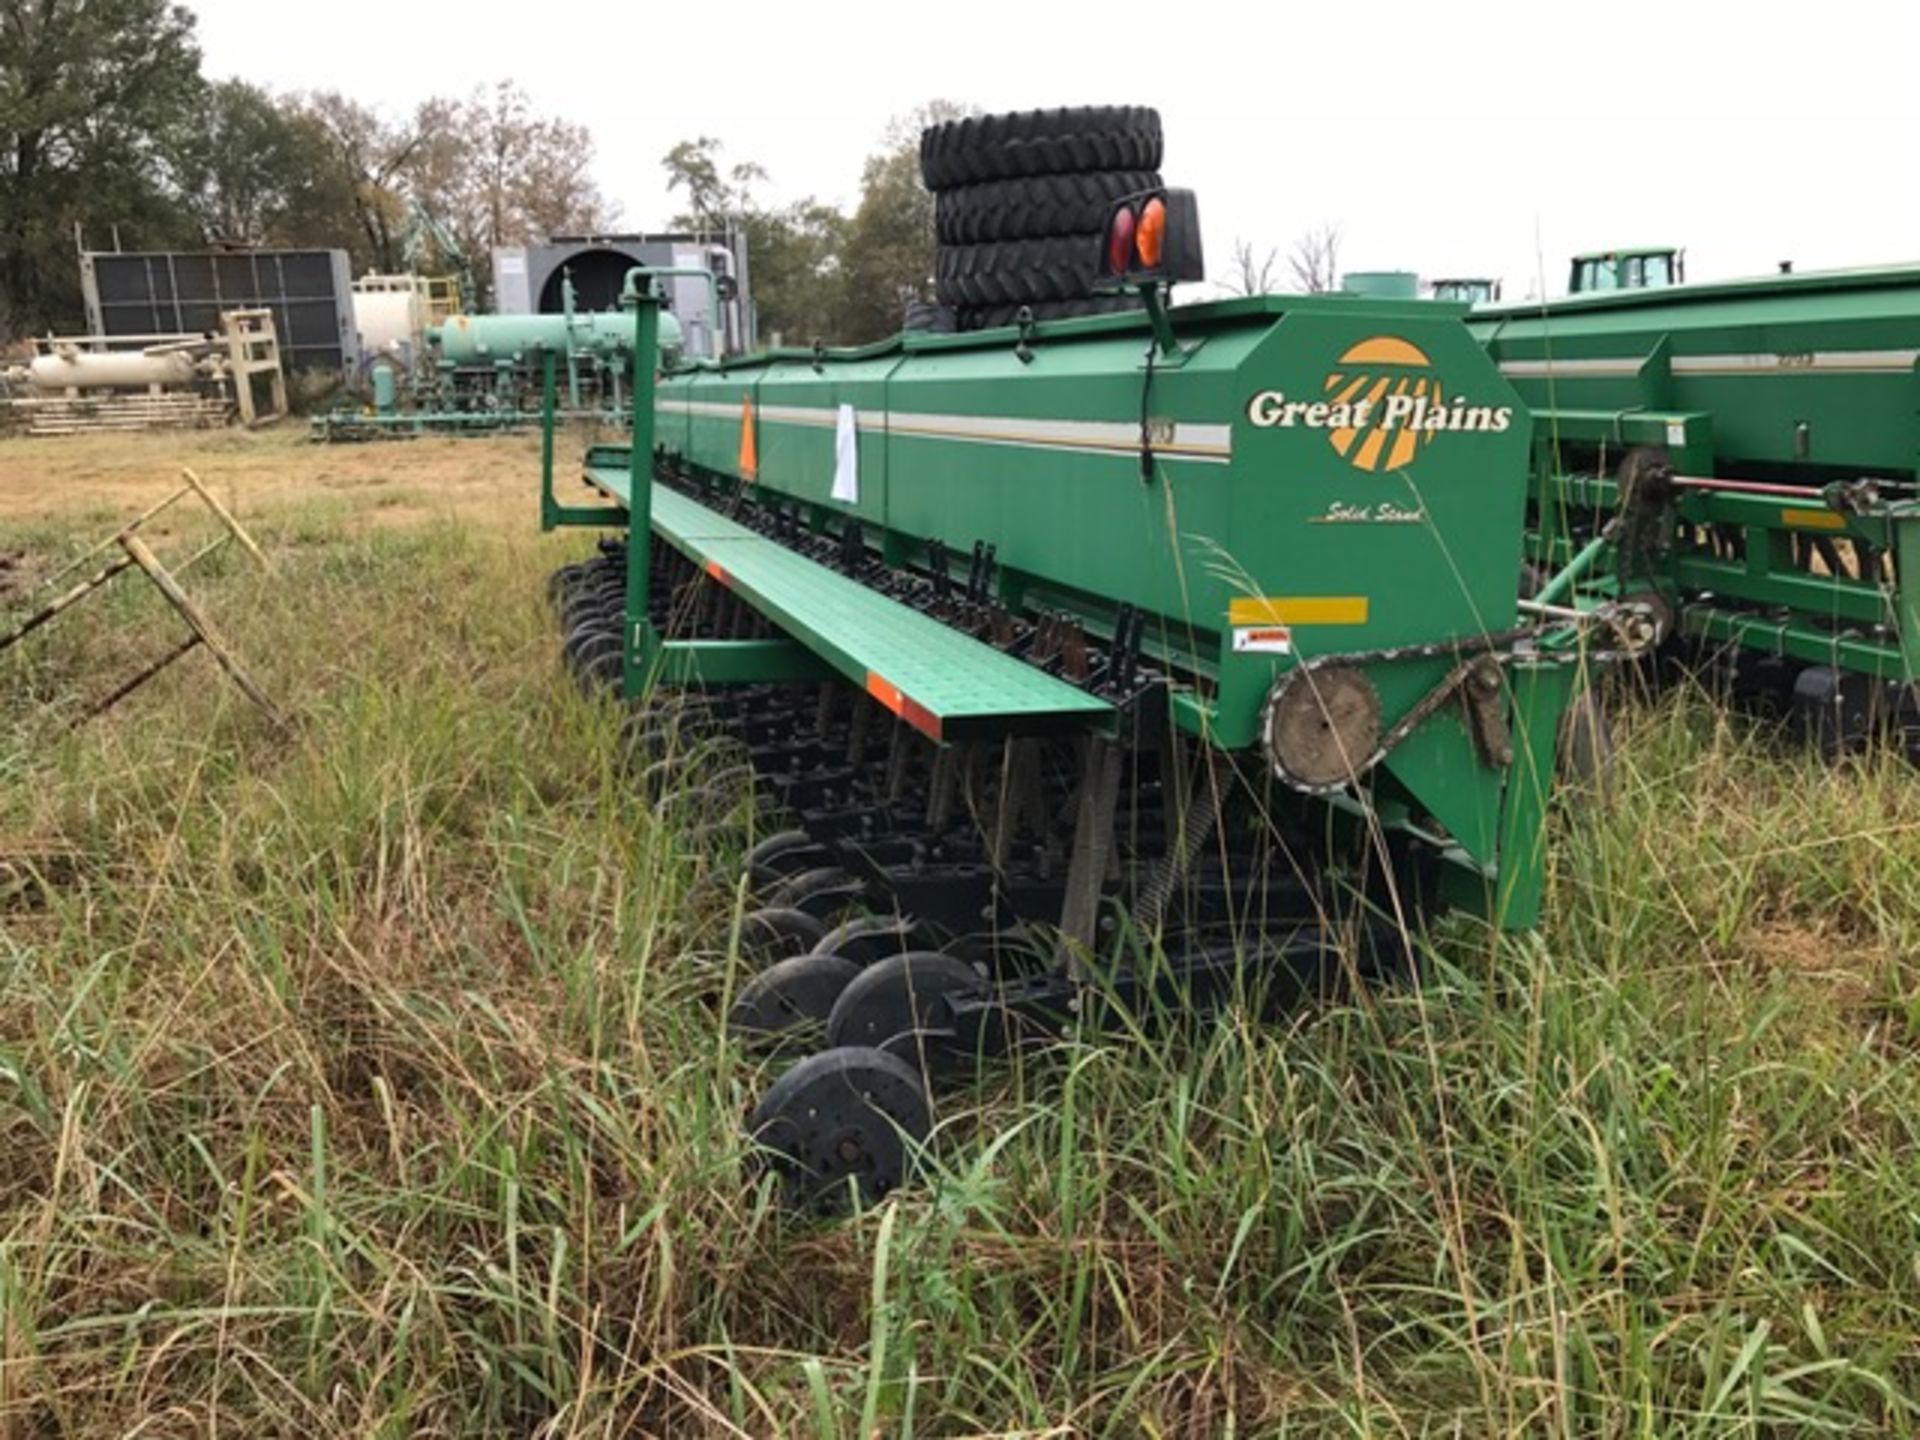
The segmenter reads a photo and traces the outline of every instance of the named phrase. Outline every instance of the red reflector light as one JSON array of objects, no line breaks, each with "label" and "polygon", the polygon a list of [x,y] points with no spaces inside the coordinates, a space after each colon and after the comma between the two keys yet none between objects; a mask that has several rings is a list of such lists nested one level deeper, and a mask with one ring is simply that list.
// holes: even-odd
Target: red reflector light
[{"label": "red reflector light", "polygon": [[1148,201],[1142,209],[1138,224],[1136,241],[1138,256],[1143,269],[1158,270],[1163,259],[1167,220],[1166,206],[1163,200],[1157,197]]},{"label": "red reflector light", "polygon": [[1132,209],[1121,207],[1113,216],[1107,243],[1107,268],[1110,274],[1124,275],[1132,268],[1131,263],[1134,248],[1136,224]]}]

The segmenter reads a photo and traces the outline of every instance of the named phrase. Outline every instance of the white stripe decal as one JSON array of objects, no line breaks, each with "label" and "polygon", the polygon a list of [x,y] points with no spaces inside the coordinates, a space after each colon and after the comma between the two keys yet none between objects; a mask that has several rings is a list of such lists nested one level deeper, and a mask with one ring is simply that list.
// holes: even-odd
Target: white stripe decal
[{"label": "white stripe decal", "polygon": [[[923,438],[956,439],[992,443],[1105,452],[1137,453],[1140,447],[1140,425],[1124,421],[1039,420],[980,416],[889,412],[888,431]],[[1154,451],[1175,458],[1225,463],[1231,459],[1231,426],[1222,424],[1175,423],[1170,441],[1155,440]]]},{"label": "white stripe decal", "polygon": [[738,418],[741,407],[715,402],[698,402],[677,397],[659,396],[656,400],[656,412],[665,409],[691,415],[725,419]]},{"label": "white stripe decal", "polygon": [[1920,349],[1888,350],[1821,351],[1779,354],[1766,353],[1675,357],[1670,364],[1676,373],[1732,374],[1792,372],[1802,370],[1837,372],[1898,372],[1912,369],[1920,356]]},{"label": "white stripe decal", "polygon": [[[838,410],[829,408],[771,405],[755,406],[756,418],[764,422],[796,424],[816,428],[837,429]],[[734,407],[731,413],[737,417],[740,413],[739,407]]]},{"label": "white stripe decal", "polygon": [[1636,360],[1590,359],[1564,359],[1560,360],[1521,360],[1500,362],[1499,368],[1503,376],[1514,378],[1547,378],[1555,376],[1574,378],[1588,378],[1608,376],[1636,376],[1643,362]]},{"label": "white stripe decal", "polygon": [[[1873,373],[1900,373],[1912,370],[1920,359],[1920,349],[1890,349],[1882,350],[1848,350],[1778,353],[1764,352],[1672,357],[1669,365],[1673,373],[1692,375],[1773,375],[1809,372],[1828,374]],[[1645,361],[1636,359],[1588,358],[1551,360],[1537,359],[1501,361],[1501,374],[1511,378],[1593,378],[1637,375]]]},{"label": "white stripe decal", "polygon": [[[1104,455],[1121,454],[1138,455],[1141,436],[1138,424],[1125,421],[1043,420],[1003,417],[903,412],[888,412],[880,419],[887,433],[905,438],[945,440]],[[1156,438],[1152,451],[1168,459],[1223,464],[1231,462],[1232,426],[1178,421],[1169,440]],[[831,430],[837,425],[837,410],[816,407],[765,405],[755,409],[757,420]],[[737,404],[661,397],[655,411],[735,421],[742,412]]]}]

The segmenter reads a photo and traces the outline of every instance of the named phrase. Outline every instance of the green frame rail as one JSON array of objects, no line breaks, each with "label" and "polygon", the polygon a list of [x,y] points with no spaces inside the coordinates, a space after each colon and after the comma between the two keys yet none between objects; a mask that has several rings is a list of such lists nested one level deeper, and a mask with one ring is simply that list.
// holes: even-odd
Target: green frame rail
[{"label": "green frame rail", "polygon": [[[1738,533],[1742,550],[1737,558],[1716,555],[1680,535],[1657,580],[1674,603],[1679,630],[1690,636],[1902,683],[1920,680],[1920,503],[1884,500],[1871,509],[1849,511],[1832,508],[1817,489],[1802,494],[1691,490],[1678,496],[1673,517],[1686,532],[1710,528]],[[1553,601],[1576,574],[1595,595],[1615,588],[1597,575],[1610,564],[1614,546],[1603,536],[1571,556],[1569,515],[1618,513],[1619,484],[1613,479],[1583,474],[1558,474],[1543,470],[1535,490],[1536,514],[1542,522],[1530,537],[1529,554],[1537,562],[1564,569],[1540,599]],[[1815,539],[1857,542],[1890,559],[1894,582],[1810,570],[1796,559],[1795,546]]]}]

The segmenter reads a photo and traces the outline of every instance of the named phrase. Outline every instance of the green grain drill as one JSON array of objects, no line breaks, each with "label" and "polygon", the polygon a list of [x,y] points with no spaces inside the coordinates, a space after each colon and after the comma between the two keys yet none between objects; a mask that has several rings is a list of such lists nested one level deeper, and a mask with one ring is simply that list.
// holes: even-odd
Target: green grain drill
[{"label": "green grain drill", "polygon": [[1636,598],[1654,602],[1671,629],[1739,694],[1788,703],[1824,742],[1850,744],[1882,717],[1912,721],[1920,660],[1920,518],[1915,485],[1920,459],[1920,268],[1780,275],[1757,280],[1576,296],[1558,302],[1475,311],[1469,326],[1535,414],[1535,471],[1529,558],[1540,572],[1573,566],[1542,600]]},{"label": "green grain drill", "polygon": [[[897,1182],[928,1119],[925,1082],[1097,1005],[1186,1007],[1252,991],[1274,998],[1407,955],[1404,925],[1446,904],[1526,927],[1541,905],[1544,808],[1583,620],[1571,610],[1516,604],[1533,422],[1452,305],[1339,297],[1262,298],[1167,309],[1169,284],[1199,273],[1192,196],[1156,188],[1103,205],[1085,260],[1108,314],[898,338],[857,350],[795,350],[635,377],[640,419],[632,446],[591,449],[583,477],[608,508],[557,501],[548,431],[545,524],[615,525],[627,538],[558,578],[572,663],[643,705],[645,735],[693,724],[742,747],[784,828],[751,852],[744,938],[762,968],[735,995],[729,1021],[742,1037],[825,1040],[766,1094],[753,1125],[801,1202],[828,1205],[852,1177],[869,1197]],[[989,157],[1083,121],[1070,110],[960,122]],[[641,354],[651,354],[652,282],[634,274]],[[1025,250],[1030,277],[1053,262]]]}]

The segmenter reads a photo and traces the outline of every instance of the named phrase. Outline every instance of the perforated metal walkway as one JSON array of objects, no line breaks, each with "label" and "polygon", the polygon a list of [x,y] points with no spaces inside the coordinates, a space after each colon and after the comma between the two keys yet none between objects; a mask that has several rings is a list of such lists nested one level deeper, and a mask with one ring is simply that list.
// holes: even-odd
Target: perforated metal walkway
[{"label": "perforated metal walkway", "polygon": [[[1047,733],[1079,728],[1110,728],[1116,713],[1106,702],[782,546],[674,490],[653,481],[650,519],[655,533],[904,720],[938,741],[994,735]],[[621,452],[603,449],[591,457],[585,474],[592,484],[625,505],[629,497],[629,476]]]}]

